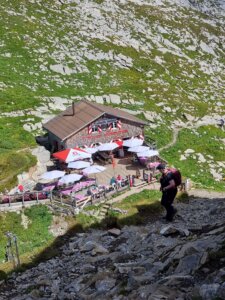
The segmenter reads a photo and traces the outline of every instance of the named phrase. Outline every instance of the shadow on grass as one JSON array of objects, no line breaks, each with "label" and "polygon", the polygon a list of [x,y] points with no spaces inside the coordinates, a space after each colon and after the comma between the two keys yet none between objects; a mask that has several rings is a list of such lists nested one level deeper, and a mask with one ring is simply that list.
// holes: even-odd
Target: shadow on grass
[{"label": "shadow on grass", "polygon": [[[18,272],[22,272],[37,265],[41,262],[43,262],[56,256],[59,256],[62,252],[62,246],[68,242],[70,238],[75,236],[76,233],[86,232],[91,229],[98,229],[107,230],[111,228],[117,228],[121,229],[124,225],[143,225],[148,222],[156,220],[159,216],[162,210],[160,203],[157,201],[147,205],[134,205],[135,209],[136,207],[137,212],[131,215],[125,216],[126,215],[115,213],[112,209],[108,214],[103,220],[94,222],[88,226],[88,218],[92,218],[83,214],[87,219],[86,227],[81,224],[77,224],[73,226],[63,235],[58,237],[48,246],[40,253],[33,258],[32,262],[24,263],[19,267],[12,271]],[[5,272],[1,271],[0,276],[0,280],[8,278]]]}]

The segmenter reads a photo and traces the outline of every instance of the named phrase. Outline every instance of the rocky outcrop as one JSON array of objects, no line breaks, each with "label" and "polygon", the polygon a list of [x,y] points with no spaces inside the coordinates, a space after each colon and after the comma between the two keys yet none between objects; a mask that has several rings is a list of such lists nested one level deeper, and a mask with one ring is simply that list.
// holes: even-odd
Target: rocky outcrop
[{"label": "rocky outcrop", "polygon": [[225,289],[225,199],[193,199],[188,203],[178,203],[177,207],[179,212],[173,223],[168,224],[164,219],[159,219],[153,222],[151,220],[144,226],[126,226],[119,230],[93,230],[89,232],[77,234],[68,241],[61,249],[61,255],[39,265],[21,274],[13,274],[3,287],[0,295],[1,299],[108,299],[150,299],[154,300],[161,299],[173,300],[178,299],[202,299],[206,300],[215,299],[225,299]]}]

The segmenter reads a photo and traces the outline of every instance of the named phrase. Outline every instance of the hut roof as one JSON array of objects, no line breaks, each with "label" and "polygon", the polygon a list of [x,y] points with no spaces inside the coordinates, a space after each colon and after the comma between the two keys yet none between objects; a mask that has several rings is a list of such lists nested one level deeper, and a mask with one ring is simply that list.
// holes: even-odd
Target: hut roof
[{"label": "hut roof", "polygon": [[82,100],[65,109],[66,110],[43,125],[43,128],[52,133],[56,136],[60,138],[61,140],[65,140],[71,136],[78,132],[105,114],[113,116],[133,122],[140,125],[146,125],[147,123],[128,113],[122,110],[114,108],[110,106],[94,103],[86,100]]}]

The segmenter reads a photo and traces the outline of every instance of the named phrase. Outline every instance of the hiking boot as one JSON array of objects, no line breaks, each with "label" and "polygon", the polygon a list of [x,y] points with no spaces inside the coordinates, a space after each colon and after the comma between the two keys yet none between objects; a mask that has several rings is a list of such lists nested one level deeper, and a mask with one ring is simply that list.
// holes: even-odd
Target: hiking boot
[{"label": "hiking boot", "polygon": [[176,212],[178,212],[176,208],[174,208],[173,218],[176,214],[178,213]]}]

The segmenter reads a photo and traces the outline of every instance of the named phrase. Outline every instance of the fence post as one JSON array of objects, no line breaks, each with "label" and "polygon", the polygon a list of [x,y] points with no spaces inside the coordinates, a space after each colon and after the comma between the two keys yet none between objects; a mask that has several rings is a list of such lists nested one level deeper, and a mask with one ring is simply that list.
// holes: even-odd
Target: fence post
[{"label": "fence post", "polygon": [[6,232],[5,234],[7,238],[6,252],[5,256],[6,256],[7,261],[12,261],[13,265],[14,269],[15,268],[20,266],[20,262],[18,246],[17,239],[16,235],[10,232]]},{"label": "fence post", "polygon": [[9,208],[11,205],[11,199],[10,195],[8,195],[9,203]]},{"label": "fence post", "polygon": [[39,194],[37,190],[36,195],[37,193],[36,202],[39,203],[39,199],[38,196]]},{"label": "fence post", "polygon": [[20,263],[19,252],[18,248],[17,239],[16,235],[13,235],[15,245],[16,251],[17,262],[17,266],[20,267]]},{"label": "fence post", "polygon": [[24,202],[24,193],[22,193],[22,207],[25,207]]}]

